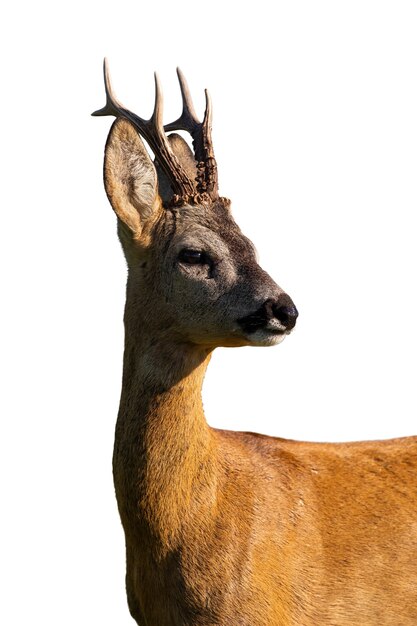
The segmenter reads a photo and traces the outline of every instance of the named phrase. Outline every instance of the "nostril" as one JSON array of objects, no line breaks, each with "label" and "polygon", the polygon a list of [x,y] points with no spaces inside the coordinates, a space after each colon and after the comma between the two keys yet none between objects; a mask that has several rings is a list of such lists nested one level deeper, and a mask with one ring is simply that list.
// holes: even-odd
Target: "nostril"
[{"label": "nostril", "polygon": [[298,312],[295,306],[289,306],[283,305],[278,307],[276,306],[273,307],[273,311],[275,316],[287,329],[287,330],[291,330],[295,326],[296,320],[298,316]]}]

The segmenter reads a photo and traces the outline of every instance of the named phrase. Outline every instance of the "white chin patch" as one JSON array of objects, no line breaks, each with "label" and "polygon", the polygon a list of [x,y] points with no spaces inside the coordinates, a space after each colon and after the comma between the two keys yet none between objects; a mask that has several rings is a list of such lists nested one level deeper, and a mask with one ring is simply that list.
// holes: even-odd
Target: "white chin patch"
[{"label": "white chin patch", "polygon": [[252,334],[248,336],[250,341],[250,345],[257,346],[273,346],[278,344],[282,342],[286,337],[286,333],[280,334],[269,332],[266,330],[261,329],[256,331]]}]

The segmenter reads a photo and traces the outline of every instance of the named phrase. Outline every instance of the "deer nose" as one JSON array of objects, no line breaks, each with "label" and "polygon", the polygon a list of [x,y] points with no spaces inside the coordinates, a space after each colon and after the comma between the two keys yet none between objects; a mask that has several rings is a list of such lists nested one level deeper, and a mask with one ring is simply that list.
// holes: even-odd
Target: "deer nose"
[{"label": "deer nose", "polygon": [[293,329],[296,323],[296,320],[298,316],[298,312],[296,308],[293,303],[289,304],[290,303],[280,304],[279,301],[273,305],[272,310],[275,317],[285,326],[287,330]]}]

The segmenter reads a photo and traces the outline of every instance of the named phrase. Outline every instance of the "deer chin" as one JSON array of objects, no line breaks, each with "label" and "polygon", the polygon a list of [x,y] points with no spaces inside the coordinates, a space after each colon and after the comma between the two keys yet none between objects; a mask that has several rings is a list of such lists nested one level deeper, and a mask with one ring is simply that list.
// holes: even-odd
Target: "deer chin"
[{"label": "deer chin", "polygon": [[263,328],[258,330],[251,334],[249,338],[251,346],[272,346],[280,344],[284,340],[288,333],[288,332],[279,330],[266,328]]}]

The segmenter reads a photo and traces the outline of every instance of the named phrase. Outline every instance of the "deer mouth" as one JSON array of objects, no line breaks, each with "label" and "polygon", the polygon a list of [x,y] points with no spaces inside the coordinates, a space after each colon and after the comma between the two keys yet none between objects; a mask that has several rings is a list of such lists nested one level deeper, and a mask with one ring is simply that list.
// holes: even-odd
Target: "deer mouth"
[{"label": "deer mouth", "polygon": [[249,345],[258,346],[271,346],[280,344],[290,332],[280,320],[267,314],[262,308],[254,313],[238,320],[240,326],[249,341]]},{"label": "deer mouth", "polygon": [[285,338],[287,334],[290,334],[288,332],[274,329],[263,328],[265,329],[261,329],[261,331],[265,332],[265,334],[274,336],[279,337]]},{"label": "deer mouth", "polygon": [[272,334],[280,335],[284,335],[289,334],[290,331],[279,321],[275,319],[270,319],[264,327],[260,329]]}]

